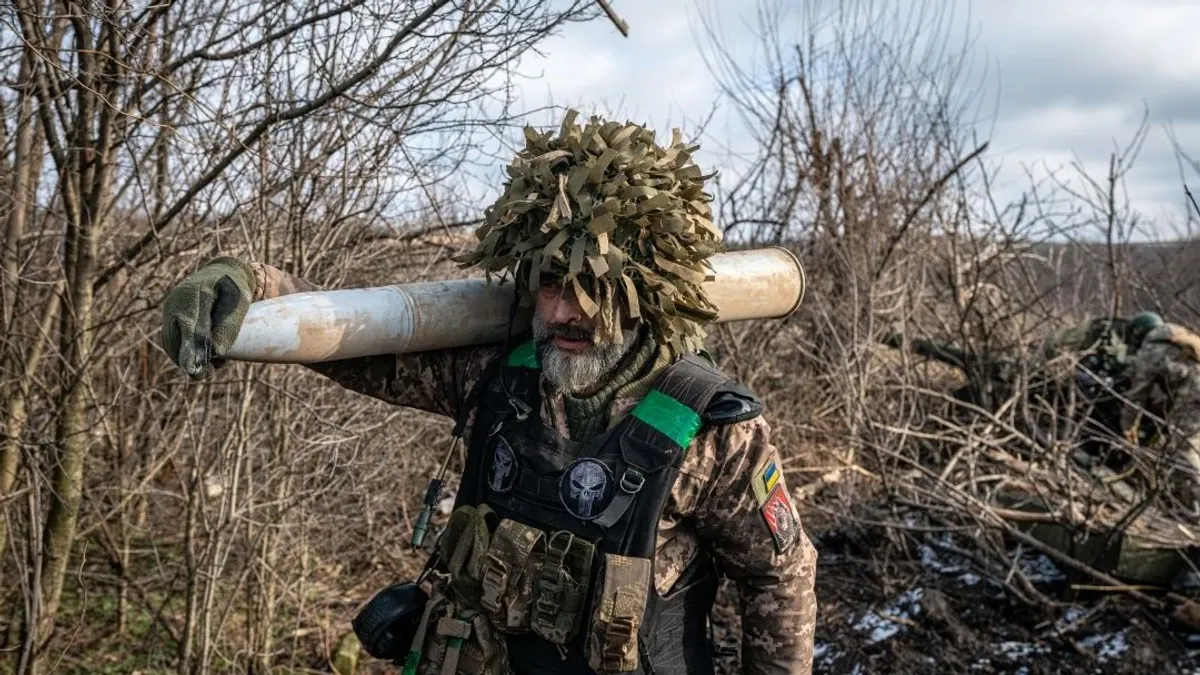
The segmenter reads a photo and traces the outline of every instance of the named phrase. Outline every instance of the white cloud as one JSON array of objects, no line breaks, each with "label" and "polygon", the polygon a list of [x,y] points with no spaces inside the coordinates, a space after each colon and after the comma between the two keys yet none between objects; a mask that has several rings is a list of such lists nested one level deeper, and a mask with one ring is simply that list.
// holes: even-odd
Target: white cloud
[{"label": "white cloud", "polygon": [[[1158,0],[1045,0],[979,1],[969,4],[947,0],[953,4],[952,24],[975,34],[975,67],[988,67],[990,78],[984,84],[984,97],[1000,97],[994,109],[985,107],[980,131],[992,133],[991,157],[1004,163],[1002,182],[1012,188],[1024,184],[1024,164],[1037,175],[1061,168],[1077,157],[1096,177],[1103,174],[1110,153],[1131,141],[1147,104],[1153,126],[1127,184],[1134,206],[1152,218],[1180,217],[1182,189],[1176,160],[1162,127],[1171,122],[1185,148],[1200,156],[1200,42],[1191,37],[1200,22],[1200,3]],[[626,39],[606,20],[569,25],[521,64],[520,73],[529,78],[519,86],[519,108],[530,110],[551,104],[646,122],[666,136],[673,125],[694,131],[720,98],[718,84],[704,63],[702,13],[716,18],[714,28],[748,71],[761,67],[757,33],[758,3],[747,0],[610,0],[614,8],[632,27]],[[724,151],[746,152],[750,138],[726,106],[710,121],[697,160],[706,168],[731,173]],[[529,121],[537,126],[557,123],[561,112],[532,114]],[[784,38],[803,39],[798,33],[788,34],[797,16],[777,17]],[[1186,177],[1193,183],[1200,183],[1194,171]],[[499,164],[491,175],[500,178]]]}]

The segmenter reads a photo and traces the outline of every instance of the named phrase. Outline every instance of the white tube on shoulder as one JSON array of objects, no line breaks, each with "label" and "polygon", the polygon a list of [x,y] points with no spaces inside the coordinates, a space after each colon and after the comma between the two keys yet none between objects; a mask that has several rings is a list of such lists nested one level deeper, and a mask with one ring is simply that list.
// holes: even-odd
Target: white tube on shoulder
[{"label": "white tube on shoulder", "polygon": [[[482,278],[291,294],[252,304],[226,359],[271,363],[311,363],[383,354],[397,354],[502,342],[506,335],[513,292],[512,283],[487,282]],[[805,289],[805,272],[796,257],[788,250],[776,247],[716,254],[710,259],[716,278],[704,286],[719,313],[717,322],[788,317],[801,303]],[[521,315],[512,329],[517,334],[528,325],[528,315]]]}]

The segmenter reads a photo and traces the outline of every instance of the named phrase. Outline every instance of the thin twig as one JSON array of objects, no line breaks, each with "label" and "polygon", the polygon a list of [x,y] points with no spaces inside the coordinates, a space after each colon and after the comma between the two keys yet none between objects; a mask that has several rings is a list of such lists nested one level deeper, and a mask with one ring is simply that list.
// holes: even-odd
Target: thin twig
[{"label": "thin twig", "polygon": [[614,25],[621,33],[625,37],[629,37],[629,24],[620,18],[612,8],[608,0],[596,0],[596,2],[602,9]]}]

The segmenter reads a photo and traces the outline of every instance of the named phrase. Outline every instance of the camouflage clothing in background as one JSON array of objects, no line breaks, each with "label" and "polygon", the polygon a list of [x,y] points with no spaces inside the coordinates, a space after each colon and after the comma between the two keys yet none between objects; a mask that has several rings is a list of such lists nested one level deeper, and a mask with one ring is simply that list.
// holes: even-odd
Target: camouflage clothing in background
[{"label": "camouflage clothing in background", "polygon": [[1058,356],[1064,352],[1085,353],[1103,349],[1109,349],[1118,362],[1123,364],[1137,352],[1146,336],[1153,329],[1162,325],[1162,320],[1156,313],[1144,312],[1129,318],[1115,317],[1096,317],[1088,318],[1076,325],[1056,332],[1043,343],[1043,356],[1048,359]]},{"label": "camouflage clothing in background", "polygon": [[[780,529],[776,535],[788,542],[782,555],[776,552],[775,539],[763,520],[754,482],[771,463],[782,469],[781,457],[771,440],[769,424],[760,418],[702,431],[692,442],[660,519],[654,567],[655,586],[660,593],[668,591],[694,557],[710,550],[723,574],[735,582],[740,592],[742,624],[742,672],[752,675],[808,675],[812,668],[816,604],[814,590],[816,555],[793,505],[789,530]],[[315,364],[307,366],[351,390],[391,403],[453,417],[465,403],[465,397],[490,362],[500,355],[500,345],[442,350],[416,354],[378,356]],[[257,281],[254,301],[295,292],[319,290],[315,285],[262,264],[253,264]],[[545,391],[542,418],[569,437],[562,396]],[[610,427],[638,402],[629,397],[615,399],[610,409]]]},{"label": "camouflage clothing in background", "polygon": [[1131,381],[1127,396],[1130,403],[1124,411],[1123,427],[1127,429],[1138,428],[1138,414],[1148,413],[1166,421],[1168,429],[1167,444],[1168,451],[1175,456],[1176,464],[1193,486],[1192,500],[1200,500],[1200,491],[1194,487],[1200,484],[1200,336],[1184,327],[1172,324],[1166,324],[1152,331],[1131,364]]}]

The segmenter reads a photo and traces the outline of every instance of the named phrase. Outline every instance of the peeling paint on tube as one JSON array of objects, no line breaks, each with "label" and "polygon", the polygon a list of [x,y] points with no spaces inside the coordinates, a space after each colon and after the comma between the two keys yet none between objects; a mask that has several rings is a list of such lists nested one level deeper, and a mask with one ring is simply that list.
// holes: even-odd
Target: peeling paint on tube
[{"label": "peeling paint on tube", "polygon": [[[252,304],[227,359],[269,363],[310,363],[390,353],[406,353],[500,342],[505,337],[513,285],[470,279],[293,294]],[[718,322],[787,317],[799,307],[805,292],[805,276],[801,264],[791,252],[777,247],[717,254],[710,259],[716,278],[705,286],[719,311]],[[517,332],[527,324],[528,316],[520,316]]]}]

